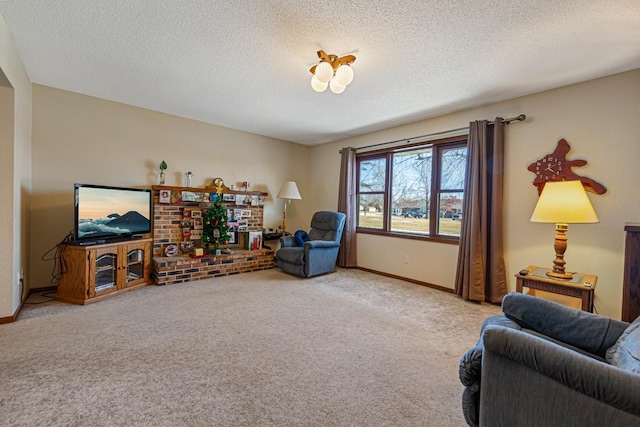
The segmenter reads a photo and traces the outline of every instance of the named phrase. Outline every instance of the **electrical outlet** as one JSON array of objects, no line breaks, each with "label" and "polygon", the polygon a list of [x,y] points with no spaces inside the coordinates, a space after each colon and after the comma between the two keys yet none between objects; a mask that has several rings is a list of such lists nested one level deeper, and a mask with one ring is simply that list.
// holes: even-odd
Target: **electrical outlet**
[{"label": "electrical outlet", "polygon": [[404,258],[404,262],[405,264],[409,264],[409,255],[405,255]]}]

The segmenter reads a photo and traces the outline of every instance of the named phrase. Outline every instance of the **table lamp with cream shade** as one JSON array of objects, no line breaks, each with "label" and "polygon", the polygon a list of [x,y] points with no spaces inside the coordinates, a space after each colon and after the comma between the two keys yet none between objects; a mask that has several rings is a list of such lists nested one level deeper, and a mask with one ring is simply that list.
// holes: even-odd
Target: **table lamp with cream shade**
[{"label": "table lamp with cream shade", "polygon": [[300,200],[301,196],[299,192],[295,181],[286,181],[282,186],[277,196],[279,198],[288,200],[284,204],[283,216],[282,233],[283,237],[286,233],[286,214],[287,206],[291,201],[292,199],[296,200]]},{"label": "table lamp with cream shade", "polygon": [[581,181],[575,180],[571,181],[555,181],[546,183],[540,196],[530,220],[531,222],[556,223],[556,233],[554,247],[556,254],[553,269],[546,274],[551,277],[561,279],[572,279],[572,274],[565,272],[565,263],[564,256],[567,246],[566,232],[570,223],[598,223],[599,219],[592,206]]}]

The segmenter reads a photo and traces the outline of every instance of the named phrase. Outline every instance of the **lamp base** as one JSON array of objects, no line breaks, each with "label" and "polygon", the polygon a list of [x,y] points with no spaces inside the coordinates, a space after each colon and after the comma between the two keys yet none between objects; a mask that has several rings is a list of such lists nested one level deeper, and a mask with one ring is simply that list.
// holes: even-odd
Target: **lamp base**
[{"label": "lamp base", "polygon": [[282,230],[282,236],[286,236],[286,216],[287,204],[290,203],[290,199],[284,203],[283,217]]},{"label": "lamp base", "polygon": [[554,244],[554,248],[556,253],[556,257],[553,262],[553,269],[546,273],[547,276],[558,279],[571,279],[573,275],[565,271],[565,266],[566,262],[563,257],[567,247],[567,240],[566,233],[569,225],[557,223],[556,226],[556,234]]},{"label": "lamp base", "polygon": [[545,274],[548,276],[557,279],[572,279],[573,275],[569,273],[563,272],[549,271]]}]

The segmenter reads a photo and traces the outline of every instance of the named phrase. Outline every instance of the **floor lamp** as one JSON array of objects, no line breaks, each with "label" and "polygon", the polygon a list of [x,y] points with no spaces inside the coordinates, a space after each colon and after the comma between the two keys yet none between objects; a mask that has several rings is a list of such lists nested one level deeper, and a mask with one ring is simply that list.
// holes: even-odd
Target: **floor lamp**
[{"label": "floor lamp", "polygon": [[300,201],[301,197],[296,184],[294,181],[286,181],[282,186],[277,196],[278,198],[285,199],[283,214],[282,233],[283,236],[286,235],[286,215],[287,205],[290,204],[292,199]]},{"label": "floor lamp", "polygon": [[556,254],[553,269],[546,274],[550,277],[561,279],[572,279],[572,274],[565,272],[565,265],[564,254],[567,247],[567,240],[566,233],[569,223],[598,223],[599,219],[596,214],[580,180],[560,181],[546,183],[540,196],[531,218],[530,222],[556,223],[556,235],[554,245]]}]

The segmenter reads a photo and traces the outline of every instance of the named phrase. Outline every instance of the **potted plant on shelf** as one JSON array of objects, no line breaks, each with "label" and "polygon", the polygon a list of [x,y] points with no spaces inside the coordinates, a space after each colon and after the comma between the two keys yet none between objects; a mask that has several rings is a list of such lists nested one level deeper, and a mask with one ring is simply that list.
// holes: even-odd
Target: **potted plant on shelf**
[{"label": "potted plant on shelf", "polygon": [[161,161],[159,168],[160,168],[160,177],[159,181],[160,185],[164,185],[165,183],[165,175],[164,171],[167,169],[167,165],[165,161]]}]

